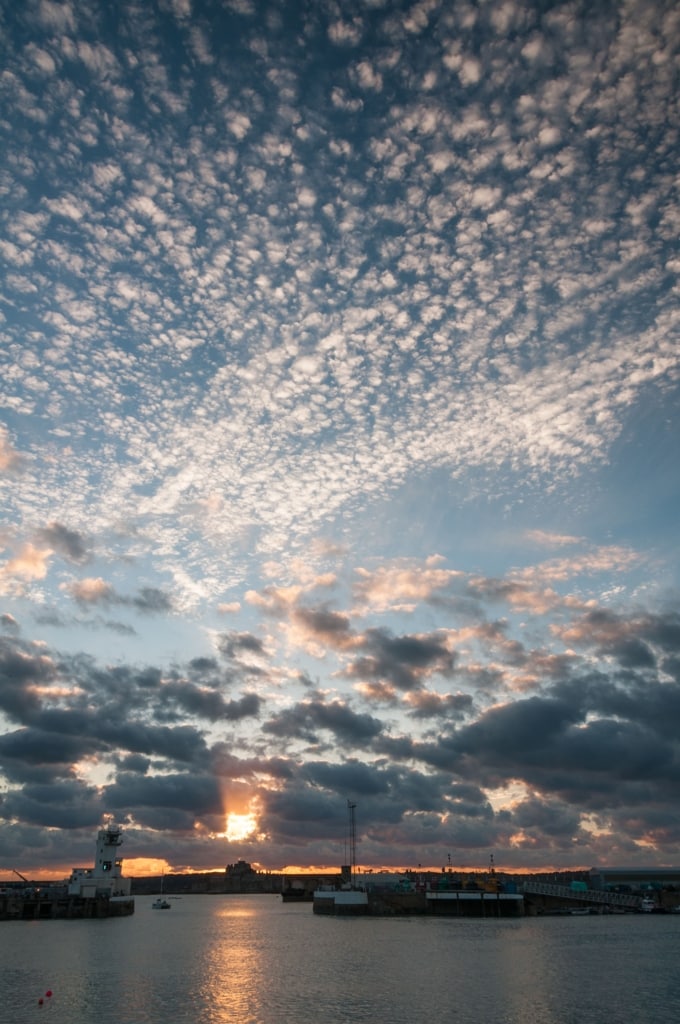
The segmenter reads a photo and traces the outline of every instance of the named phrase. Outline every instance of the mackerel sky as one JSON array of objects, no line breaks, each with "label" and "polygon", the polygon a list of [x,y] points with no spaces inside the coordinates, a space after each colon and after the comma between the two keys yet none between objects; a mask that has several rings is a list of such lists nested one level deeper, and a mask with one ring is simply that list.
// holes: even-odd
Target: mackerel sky
[{"label": "mackerel sky", "polygon": [[603,864],[680,865],[679,197],[680,11],[674,2],[459,2],[455,0],[135,0],[29,0],[0,7],[0,870],[37,871],[92,859],[94,833],[108,815],[125,826],[127,858],[156,857],[171,869],[220,867],[241,857],[265,868],[343,863],[348,800],[357,802],[358,862],[374,866],[452,865],[535,869]]}]

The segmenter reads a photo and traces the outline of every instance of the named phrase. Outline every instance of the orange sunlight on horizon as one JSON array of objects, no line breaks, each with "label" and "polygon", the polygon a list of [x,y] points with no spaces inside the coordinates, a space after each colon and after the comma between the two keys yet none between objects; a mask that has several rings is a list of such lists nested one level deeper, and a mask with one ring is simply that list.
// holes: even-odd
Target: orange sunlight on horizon
[{"label": "orange sunlight on horizon", "polygon": [[[38,868],[33,869],[29,868],[21,873],[32,884],[34,880],[43,882],[58,882],[62,881],[70,875],[72,869],[70,865],[68,867],[60,868],[52,868],[48,869]],[[16,884],[21,882],[22,878],[13,872],[12,869],[4,868],[0,868],[0,885],[4,885],[8,883]]]},{"label": "orange sunlight on horizon", "polygon": [[158,858],[139,857],[135,858],[125,858],[123,864],[123,875],[138,877],[155,876],[173,872],[172,868],[167,860]]},{"label": "orange sunlight on horizon", "polygon": [[[139,857],[124,859],[123,876],[140,878],[165,874],[204,874],[224,871],[224,865],[193,867],[186,865],[174,867],[164,859]],[[276,874],[300,876],[338,874],[340,870],[339,865],[286,865],[280,868],[266,867],[255,861],[250,863],[256,871],[270,871]],[[47,869],[39,867],[27,869],[21,873],[30,882],[62,882],[70,876],[72,865]],[[367,866],[356,866],[357,875],[366,874],[420,872],[426,873],[441,872],[441,866],[427,866],[411,867],[381,865],[373,867]],[[496,869],[498,875],[527,875],[551,872],[587,870],[584,866],[573,866],[569,868],[549,866],[526,868],[505,868],[499,865]],[[0,885],[20,882],[21,878],[8,868],[0,868]],[[487,873],[488,868],[467,866],[451,868],[453,874]],[[247,825],[236,822],[235,827],[241,828]],[[245,815],[236,818],[251,816]]]}]

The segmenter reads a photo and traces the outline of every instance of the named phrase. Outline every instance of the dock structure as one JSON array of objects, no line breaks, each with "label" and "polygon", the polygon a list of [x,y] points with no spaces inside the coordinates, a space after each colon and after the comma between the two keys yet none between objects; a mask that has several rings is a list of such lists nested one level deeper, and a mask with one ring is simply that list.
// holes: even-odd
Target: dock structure
[{"label": "dock structure", "polygon": [[[356,804],[348,799],[349,829],[349,861],[342,867],[339,881],[334,884],[320,884],[313,891],[313,912],[326,915],[427,915],[486,918],[504,918],[546,914],[598,914],[634,912],[680,913],[676,897],[670,904],[660,891],[662,882],[672,882],[674,887],[680,880],[680,869],[643,870],[639,869],[591,869],[590,884],[582,877],[572,877],[569,886],[529,878],[520,879],[497,873],[492,852],[488,872],[472,872],[467,879],[453,874],[450,853],[440,875],[428,870],[393,872],[382,869],[375,874],[371,868],[362,875],[356,872]],[[603,881],[610,875],[619,879],[618,891]],[[634,892],[631,883],[646,883],[646,890]]]},{"label": "dock structure", "polygon": [[313,900],[313,913],[331,915],[412,916],[429,915],[467,917],[517,917],[524,914],[524,895],[519,893],[458,890],[444,891],[432,890],[424,891],[361,891],[324,888],[315,890]]},{"label": "dock structure", "polygon": [[606,908],[619,909],[623,911],[637,911],[640,906],[640,894],[620,893],[604,890],[589,889],[535,881],[528,879],[522,886],[527,903],[535,910],[545,910],[546,907],[562,905],[566,908],[591,907],[595,910]]},{"label": "dock structure", "polygon": [[524,913],[524,897],[513,884],[512,890],[503,884],[496,873],[492,854],[488,874],[482,887],[474,884],[465,887],[453,880],[443,867],[441,878],[425,881],[421,876],[417,881],[412,872],[397,874],[381,872],[364,876],[359,884],[356,866],[356,804],[348,799],[349,851],[349,863],[342,867],[340,885],[321,885],[313,891],[313,910],[316,914],[349,916],[440,915],[474,917],[516,917]]},{"label": "dock structure", "polygon": [[14,894],[0,894],[0,921],[23,920],[90,919],[129,916],[134,910],[134,900],[114,899],[105,896],[83,897],[70,895],[64,890],[54,891],[56,887],[46,887],[31,893],[18,891]]},{"label": "dock structure", "polygon": [[319,914],[353,916],[366,915],[369,911],[369,895],[364,891],[354,889],[342,890],[344,889],[330,890],[323,889],[314,891],[313,898],[313,912]]},{"label": "dock structure", "polygon": [[428,913],[453,916],[480,917],[516,917],[524,914],[524,894],[495,891],[478,891],[456,890],[454,891],[429,891],[425,893]]},{"label": "dock structure", "polygon": [[131,895],[131,879],[123,876],[119,849],[122,843],[122,831],[119,826],[111,824],[98,831],[94,864],[92,868],[74,868],[68,880],[60,884],[33,885],[20,872],[14,871],[27,884],[23,887],[5,888],[0,894],[0,920],[33,920],[99,918],[128,916],[134,913],[134,900]]},{"label": "dock structure", "polygon": [[314,913],[357,916],[369,913],[369,898],[365,887],[356,884],[356,803],[347,800],[348,816],[349,863],[343,866],[341,873],[342,883],[339,887],[322,886],[314,891],[312,900]]}]

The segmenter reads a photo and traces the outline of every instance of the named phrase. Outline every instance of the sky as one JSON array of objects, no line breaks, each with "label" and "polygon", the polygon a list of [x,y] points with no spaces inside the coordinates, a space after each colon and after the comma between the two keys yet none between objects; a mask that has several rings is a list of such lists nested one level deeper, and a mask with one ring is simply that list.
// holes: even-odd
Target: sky
[{"label": "sky", "polygon": [[126,872],[216,870],[241,858],[264,870],[347,863],[348,802],[356,804],[357,864],[375,868],[424,866],[538,871],[598,865],[680,865],[679,247],[680,9],[669,0],[590,2],[426,0],[29,0],[0,8],[0,875],[59,873],[92,861],[97,828],[111,820],[124,826]]}]

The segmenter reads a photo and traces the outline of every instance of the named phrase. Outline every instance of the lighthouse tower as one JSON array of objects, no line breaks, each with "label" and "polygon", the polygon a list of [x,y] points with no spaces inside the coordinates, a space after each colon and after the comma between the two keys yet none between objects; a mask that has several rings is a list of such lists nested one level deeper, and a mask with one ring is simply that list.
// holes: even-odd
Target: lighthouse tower
[{"label": "lighthouse tower", "polygon": [[90,868],[74,868],[69,879],[68,894],[89,897],[107,895],[111,898],[129,898],[131,890],[131,879],[122,877],[122,859],[120,855],[120,847],[123,841],[121,827],[112,824],[98,831],[94,867]]}]

